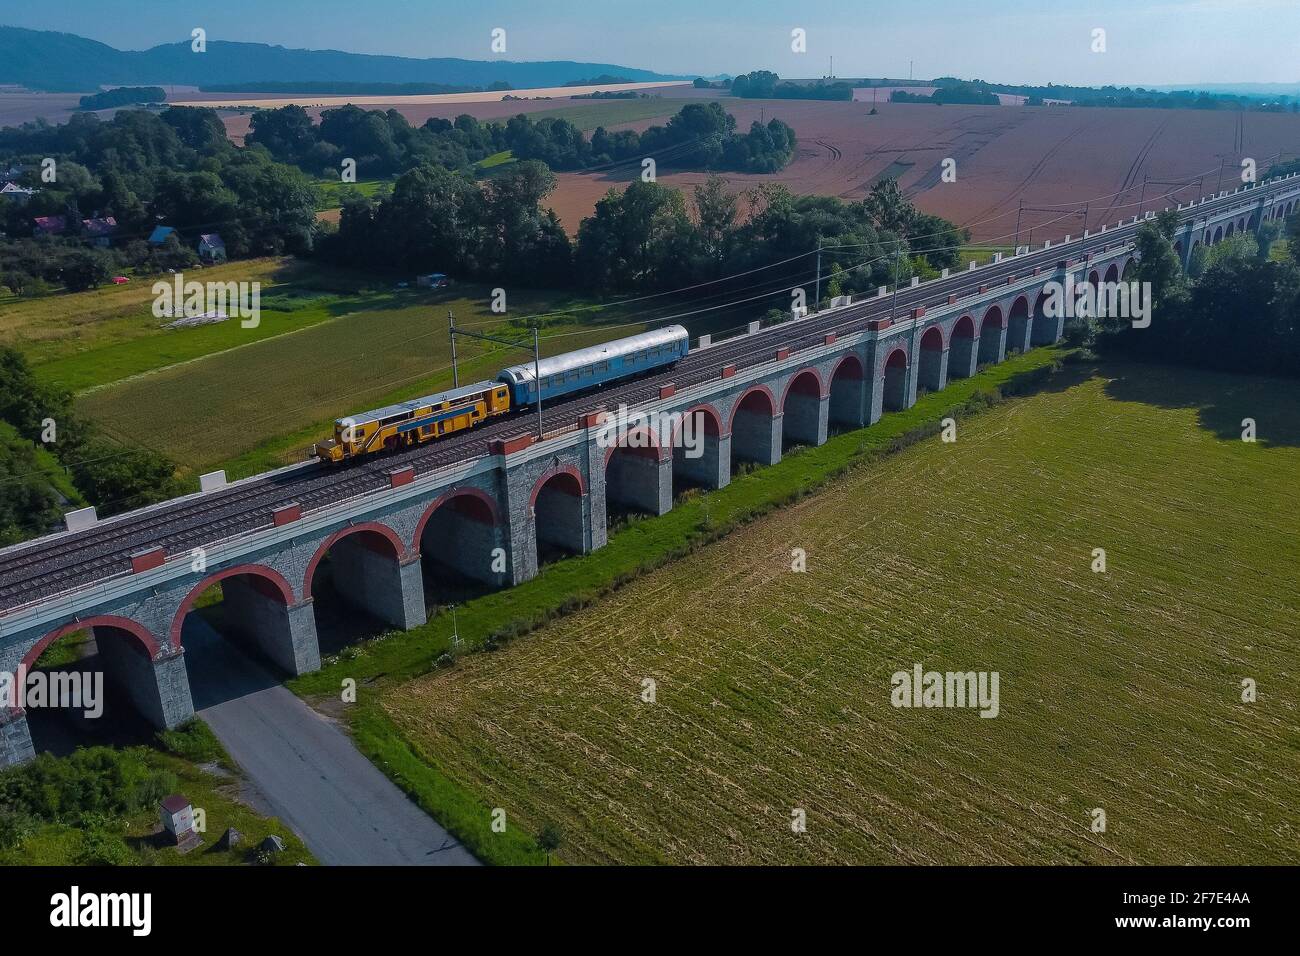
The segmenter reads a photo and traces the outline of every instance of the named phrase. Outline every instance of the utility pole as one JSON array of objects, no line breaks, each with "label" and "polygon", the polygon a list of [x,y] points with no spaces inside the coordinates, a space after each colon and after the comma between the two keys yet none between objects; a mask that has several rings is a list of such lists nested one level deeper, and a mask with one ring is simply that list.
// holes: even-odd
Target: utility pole
[{"label": "utility pole", "polygon": [[1216,197],[1222,190],[1222,184],[1224,172],[1226,165],[1226,157],[1222,157],[1220,167],[1218,184],[1216,188]]},{"label": "utility pole", "polygon": [[453,373],[453,387],[458,389],[459,383],[457,361],[456,339],[453,312],[449,308],[448,313],[448,322],[450,342],[451,358]]},{"label": "utility pole", "polygon": [[452,652],[454,657],[459,652],[460,640],[459,636],[456,609],[456,604],[452,603],[449,607],[453,618],[453,634],[451,640]]},{"label": "utility pole", "polygon": [[1144,178],[1140,198],[1138,219],[1142,219],[1145,209],[1145,196],[1148,179],[1148,174],[1144,174]]},{"label": "utility pole", "polygon": [[821,254],[822,250],[821,241],[819,238],[817,253],[816,282],[815,288],[814,311],[819,311],[820,297],[821,269]]},{"label": "utility pole", "polygon": [[537,413],[538,436],[539,442],[544,436],[542,418],[542,406],[540,368],[539,329],[535,324],[532,328],[533,335],[534,365],[535,381],[537,389],[537,399],[536,403]]},{"label": "utility pole", "polygon": [[1015,245],[1018,255],[1019,245],[1019,239],[1021,223],[1021,218],[1024,206],[1024,202],[1023,197],[1020,197],[1015,232]]},{"label": "utility pole", "polygon": [[901,257],[901,240],[896,240],[895,260],[894,269],[894,285],[893,294],[891,302],[891,323],[896,319],[896,308],[898,293],[898,268]]},{"label": "utility pole", "polygon": [[[534,355],[534,373],[537,392],[537,412],[538,432],[539,440],[542,436],[542,407],[541,394],[539,329],[535,324],[532,328],[532,348]],[[459,335],[506,346],[513,349],[528,348],[523,341],[506,339],[487,334],[458,329],[453,326],[451,332],[454,342],[454,336]]]}]

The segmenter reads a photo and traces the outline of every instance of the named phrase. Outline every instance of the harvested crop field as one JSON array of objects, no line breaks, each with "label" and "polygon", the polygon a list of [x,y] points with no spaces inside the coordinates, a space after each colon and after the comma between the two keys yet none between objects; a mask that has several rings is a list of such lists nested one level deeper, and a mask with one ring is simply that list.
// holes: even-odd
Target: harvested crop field
[{"label": "harvested crop field", "polygon": [[[509,91],[515,99],[505,100],[502,92],[397,96],[392,97],[364,96],[345,97],[316,94],[305,96],[244,94],[237,97],[230,94],[201,94],[188,105],[263,103],[260,107],[246,106],[235,110],[222,110],[222,118],[231,139],[241,145],[250,128],[251,115],[255,108],[271,108],[292,103],[303,105],[314,121],[319,122],[322,111],[351,102],[368,110],[397,110],[413,125],[421,125],[432,117],[452,119],[461,114],[472,115],[481,120],[504,120],[519,114],[553,113],[580,107],[610,107],[618,117],[617,106],[653,102],[659,98],[673,98],[697,92],[688,85],[643,83]],[[602,100],[572,99],[574,95],[597,90],[606,91],[632,90],[647,94],[647,99],[626,100],[608,99]],[[639,116],[666,116],[680,108],[680,103],[640,110]],[[615,122],[626,121],[621,115]]]},{"label": "harvested crop field", "polygon": [[[825,490],[623,588],[610,597],[491,654],[478,654],[385,694],[383,705],[423,757],[528,833],[551,821],[563,832],[562,858],[568,862],[814,863],[1300,863],[1300,715],[1295,668],[1300,655],[1300,515],[1292,505],[1300,454],[1300,397],[1282,382],[1134,366],[1111,366],[1097,376],[1080,369],[1048,390],[962,421],[955,445],[933,439],[852,472]],[[985,720],[975,710],[891,708],[890,676],[916,664],[938,671],[996,671],[1000,676],[999,715]],[[1240,420],[1258,418],[1261,443],[1239,441]],[[1242,679],[1258,682],[1258,701],[1242,703]],[[794,548],[807,551],[807,573],[790,570]],[[1097,547],[1107,549],[1107,573],[1090,570]],[[796,809],[807,811],[807,833],[790,829]],[[642,702],[644,678],[656,681],[655,703]],[[1105,832],[1092,832],[1093,810],[1105,810]]]},{"label": "harvested crop field", "polygon": [[[969,227],[976,242],[1012,241],[1020,198],[1029,206],[1090,202],[1087,228],[1136,215],[1143,198],[1143,179],[1188,182],[1188,186],[1147,185],[1144,208],[1155,209],[1215,191],[1222,163],[1224,189],[1238,186],[1241,158],[1254,157],[1262,170],[1279,151],[1292,156],[1300,147],[1300,115],[1219,111],[892,104],[863,102],[824,102],[719,99],[745,130],[753,120],[779,118],[793,126],[800,142],[796,160],[779,173],[764,175],[724,174],[737,190],[775,181],[798,193],[861,199],[879,177],[894,175],[920,208]],[[596,173],[561,173],[551,204],[571,232],[611,186],[621,188],[640,175],[640,162]],[[1064,212],[1025,212],[1020,241],[1054,239],[1080,234],[1085,225],[1081,217],[1059,218]],[[705,173],[660,170],[659,181],[686,188],[705,181]],[[943,183],[940,178],[944,158],[956,160],[957,182]],[[627,128],[644,129],[652,120],[627,123]]]}]

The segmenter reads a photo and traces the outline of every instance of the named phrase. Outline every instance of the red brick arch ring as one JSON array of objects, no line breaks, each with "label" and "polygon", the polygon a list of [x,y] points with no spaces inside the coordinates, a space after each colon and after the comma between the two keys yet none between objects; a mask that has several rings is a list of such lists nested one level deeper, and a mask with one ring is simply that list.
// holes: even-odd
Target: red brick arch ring
[{"label": "red brick arch ring", "polygon": [[742,393],[733,404],[728,423],[728,433],[733,432],[735,418],[744,402],[753,394],[760,393],[766,396],[773,418],[777,414],[780,407],[776,402],[772,392],[766,385],[752,385]]},{"label": "red brick arch ring", "polygon": [[851,379],[859,380],[865,377],[863,363],[860,357],[851,352],[841,356],[832,369],[828,381],[834,382],[841,369],[848,363],[852,363],[855,367],[855,371],[848,374]]},{"label": "red brick arch ring", "polygon": [[[881,378],[884,379],[888,373],[888,369],[892,367],[896,368],[900,367],[906,370],[910,365],[910,357],[906,348],[902,345],[897,345],[892,348],[887,355],[885,360],[881,367]],[[901,356],[901,363],[894,361],[896,356]]]},{"label": "red brick arch ring", "polygon": [[978,330],[981,334],[985,326],[990,323],[990,317],[995,316],[996,320],[993,327],[1000,329],[1007,327],[1007,317],[999,304],[992,304],[985,312],[979,324]]},{"label": "red brick arch ring", "polygon": [[796,384],[810,375],[816,383],[817,394],[819,398],[825,398],[828,394],[825,385],[820,374],[815,367],[811,366],[798,370],[787,382],[781,398],[781,408],[784,409],[785,403]]},{"label": "red brick arch ring", "polygon": [[725,437],[730,434],[729,431],[724,432],[721,417],[715,407],[710,404],[705,403],[693,406],[682,413],[674,426],[670,448],[676,449],[678,445],[678,440],[685,423],[689,418],[697,413],[703,413],[712,420],[716,433],[719,438]]},{"label": "red brick arch ring", "polygon": [[253,564],[244,564],[218,571],[200,580],[189,592],[179,607],[173,619],[169,634],[169,641],[173,647],[181,647],[181,635],[185,618],[201,594],[213,585],[224,579],[236,576],[247,575],[254,578],[269,596],[277,596],[284,601],[287,608],[295,604],[292,586],[280,573],[266,566]]},{"label": "red brick arch ring", "polygon": [[[654,430],[644,425],[639,425],[618,436],[618,442],[606,448],[603,461],[603,467],[607,470],[614,453],[620,451],[658,461],[664,460],[664,451],[660,447],[658,437]],[[650,444],[645,444],[639,438],[637,445],[631,446],[627,444],[632,437],[642,435],[648,436]]]},{"label": "red brick arch ring", "polygon": [[426,526],[438,509],[447,504],[455,505],[461,501],[467,503],[474,502],[471,506],[479,515],[465,513],[477,520],[481,520],[486,508],[487,522],[498,527],[502,521],[497,503],[493,497],[480,489],[468,486],[450,488],[429,505],[422,515],[415,529],[409,551],[413,555],[419,553],[421,538]]},{"label": "red brick arch ring", "polygon": [[584,497],[588,492],[587,487],[581,473],[577,467],[572,465],[563,465],[550,468],[540,476],[533,488],[530,498],[529,506],[531,511],[535,506],[539,495],[546,484],[554,478],[563,475],[567,475],[576,483],[579,495]]},{"label": "red brick arch ring", "polygon": [[[60,638],[72,633],[96,627],[112,627],[129,633],[137,640],[151,660],[156,659],[163,651],[162,646],[146,627],[128,618],[109,614],[104,614],[68,622],[40,639],[23,657],[21,666],[30,671],[46,648]],[[179,647],[179,642],[174,646]]]},{"label": "red brick arch ring", "polygon": [[400,563],[408,558],[408,551],[398,534],[387,526],[377,522],[364,522],[339,529],[326,538],[317,549],[308,565],[304,576],[303,591],[304,596],[310,596],[312,592],[311,588],[315,573],[319,564],[331,547],[340,540],[351,535],[364,532],[371,532],[378,535],[392,545],[395,557]]}]

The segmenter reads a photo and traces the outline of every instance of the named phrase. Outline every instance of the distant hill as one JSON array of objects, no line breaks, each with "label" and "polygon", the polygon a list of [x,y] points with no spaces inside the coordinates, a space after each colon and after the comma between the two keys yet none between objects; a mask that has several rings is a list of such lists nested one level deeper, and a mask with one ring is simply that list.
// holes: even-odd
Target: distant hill
[{"label": "distant hill", "polygon": [[554,86],[597,75],[617,75],[638,83],[678,78],[614,64],[565,61],[514,62],[435,58],[426,59],[349,53],[338,51],[289,49],[279,46],[208,39],[206,53],[193,53],[188,40],[143,51],[124,51],[73,34],[0,26],[0,84],[19,84],[36,90],[89,92],[102,85],[125,86],[178,84],[190,86],[296,82],[419,83],[482,88],[499,81],[518,89]]}]

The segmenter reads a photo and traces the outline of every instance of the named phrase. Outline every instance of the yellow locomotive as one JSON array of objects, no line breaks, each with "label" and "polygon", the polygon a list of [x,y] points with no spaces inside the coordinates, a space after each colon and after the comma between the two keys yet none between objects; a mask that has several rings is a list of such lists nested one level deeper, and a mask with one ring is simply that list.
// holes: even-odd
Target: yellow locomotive
[{"label": "yellow locomotive", "polygon": [[315,457],[329,463],[400,449],[472,427],[487,418],[530,407],[633,378],[675,364],[689,352],[689,334],[683,326],[674,325],[501,370],[495,381],[485,381],[335,420],[334,437],[315,446]]},{"label": "yellow locomotive", "polygon": [[510,409],[509,388],[501,382],[481,382],[335,420],[334,437],[315,446],[316,457],[325,462],[340,462],[346,459],[407,447],[472,427],[487,417],[503,414]]}]

